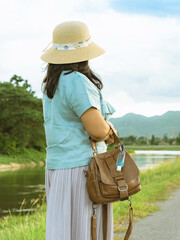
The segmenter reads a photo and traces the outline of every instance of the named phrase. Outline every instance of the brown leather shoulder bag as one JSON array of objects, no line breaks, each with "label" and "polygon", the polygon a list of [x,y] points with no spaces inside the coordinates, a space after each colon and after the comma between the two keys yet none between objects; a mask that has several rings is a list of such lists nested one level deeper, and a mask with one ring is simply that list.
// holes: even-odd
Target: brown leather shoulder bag
[{"label": "brown leather shoulder bag", "polygon": [[[93,157],[87,170],[87,171],[84,170],[87,180],[86,185],[90,200],[92,201],[93,213],[91,220],[91,228],[92,240],[97,240],[96,227],[96,214],[95,212],[96,204],[102,204],[103,220],[103,240],[107,240],[107,203],[112,203],[112,202],[128,200],[130,205],[129,210],[129,224],[124,240],[128,240],[132,230],[133,214],[133,209],[131,205],[131,201],[130,196],[140,191],[141,187],[139,176],[139,170],[136,164],[129,154],[125,149],[119,138],[116,133],[116,141],[118,144],[114,149],[98,154],[97,151],[96,142],[90,137],[93,151]],[[121,167],[117,166],[117,162],[119,157],[123,158],[124,155],[124,165]]]}]

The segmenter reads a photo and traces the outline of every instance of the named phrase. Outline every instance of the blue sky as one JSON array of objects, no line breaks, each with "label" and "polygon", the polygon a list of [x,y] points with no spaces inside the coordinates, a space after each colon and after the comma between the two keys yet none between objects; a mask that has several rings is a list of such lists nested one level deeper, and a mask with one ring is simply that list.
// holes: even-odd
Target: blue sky
[{"label": "blue sky", "polygon": [[106,53],[99,57],[91,60],[89,62],[92,69],[100,75],[104,85],[102,92],[104,98],[110,102],[117,110],[113,117],[118,117],[130,112],[141,114],[148,116],[160,115],[170,110],[180,110],[180,22],[180,1],[173,1],[154,0],[150,1],[122,0],[68,0],[64,1],[54,0],[23,1],[18,0],[0,1],[0,50],[1,54],[0,63],[0,81],[8,81],[15,74],[19,75],[28,80],[32,87],[38,97],[42,97],[41,88],[41,83],[45,73],[42,71],[45,65],[40,58],[43,50],[51,40],[53,30],[56,25],[62,22],[72,20],[76,20],[85,22],[89,28],[92,40],[106,50]]},{"label": "blue sky", "polygon": [[110,0],[110,5],[115,9],[122,12],[134,13],[141,14],[145,14],[161,16],[165,16],[180,15],[180,1],[178,0],[133,0]]}]

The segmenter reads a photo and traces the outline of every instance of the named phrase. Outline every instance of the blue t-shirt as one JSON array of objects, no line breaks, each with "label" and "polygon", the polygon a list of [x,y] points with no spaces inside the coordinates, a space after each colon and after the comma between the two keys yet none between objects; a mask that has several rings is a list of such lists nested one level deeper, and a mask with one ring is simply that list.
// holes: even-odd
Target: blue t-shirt
[{"label": "blue t-shirt", "polygon": [[[86,110],[92,106],[100,110],[105,120],[108,120],[112,114],[116,111],[108,102],[103,99],[101,92],[85,75],[76,71],[66,75],[63,74],[68,71],[63,71],[60,76],[57,88],[55,93],[53,99],[48,98],[46,94],[43,93],[42,104],[43,102],[43,108],[44,124],[46,139],[46,169],[60,169],[77,167],[87,165],[89,164],[93,156],[92,148],[88,133],[85,129],[80,117]],[[107,151],[107,146],[104,140],[96,143],[98,152],[101,153]]]}]

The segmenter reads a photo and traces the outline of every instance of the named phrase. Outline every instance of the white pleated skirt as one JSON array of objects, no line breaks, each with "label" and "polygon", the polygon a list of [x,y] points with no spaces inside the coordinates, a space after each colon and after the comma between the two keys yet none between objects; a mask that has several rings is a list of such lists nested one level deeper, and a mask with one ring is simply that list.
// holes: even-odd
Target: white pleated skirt
[{"label": "white pleated skirt", "polygon": [[[49,169],[46,169],[45,176],[46,198],[47,202],[46,225],[46,240],[91,240],[91,225],[92,207],[92,203],[89,198],[88,193],[86,187],[86,178],[84,174],[83,170],[87,170],[88,166],[64,169],[57,169],[53,170]],[[113,232],[113,205],[111,202],[108,206],[108,219],[107,240],[113,240],[114,237]],[[102,205],[98,204],[96,209],[97,227],[97,240],[103,240],[102,223]]]}]

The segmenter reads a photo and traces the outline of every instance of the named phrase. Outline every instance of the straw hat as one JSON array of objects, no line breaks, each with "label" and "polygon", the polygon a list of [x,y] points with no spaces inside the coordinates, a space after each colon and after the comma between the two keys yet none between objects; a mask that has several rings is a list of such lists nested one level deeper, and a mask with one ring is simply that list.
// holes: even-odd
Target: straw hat
[{"label": "straw hat", "polygon": [[91,40],[88,28],[86,24],[82,22],[78,21],[67,21],[69,22],[64,22],[56,26],[53,32],[53,37],[52,46],[51,48],[43,50],[45,51],[43,55],[41,57],[42,60],[49,63],[59,64],[79,62],[85,61],[99,56],[103,54],[105,52],[104,49],[103,49],[93,42]]}]

